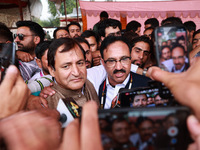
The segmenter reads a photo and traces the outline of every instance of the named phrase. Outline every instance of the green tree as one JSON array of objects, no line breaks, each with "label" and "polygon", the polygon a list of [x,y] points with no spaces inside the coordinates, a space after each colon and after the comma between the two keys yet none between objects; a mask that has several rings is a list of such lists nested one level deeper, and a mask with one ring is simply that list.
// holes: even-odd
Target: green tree
[{"label": "green tree", "polygon": [[43,27],[56,27],[60,26],[60,22],[59,18],[50,18],[47,20],[41,20],[37,18],[33,18],[32,20],[36,22],[42,26]]},{"label": "green tree", "polygon": [[[74,7],[75,9],[76,7],[76,0],[65,0],[66,5],[67,13],[68,14],[72,13]],[[57,15],[56,6],[55,8],[55,3],[51,1],[48,1],[49,6],[49,10],[52,15],[55,16]],[[62,1],[61,6],[60,8],[59,11],[62,15],[66,14],[64,12],[64,3]]]}]

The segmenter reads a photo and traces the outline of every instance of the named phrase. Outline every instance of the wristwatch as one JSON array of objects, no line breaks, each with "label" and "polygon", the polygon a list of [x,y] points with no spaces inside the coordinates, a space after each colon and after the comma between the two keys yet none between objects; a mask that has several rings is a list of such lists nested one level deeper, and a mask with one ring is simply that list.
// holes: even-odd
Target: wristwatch
[{"label": "wristwatch", "polygon": [[149,69],[146,68],[144,69],[143,70],[142,75],[146,76],[147,70]]}]

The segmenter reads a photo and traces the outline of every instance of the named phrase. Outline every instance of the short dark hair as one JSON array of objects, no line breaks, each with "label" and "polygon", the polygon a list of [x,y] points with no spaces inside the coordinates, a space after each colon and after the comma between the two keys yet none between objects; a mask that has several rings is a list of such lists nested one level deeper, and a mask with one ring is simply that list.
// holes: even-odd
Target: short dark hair
[{"label": "short dark hair", "polygon": [[44,41],[45,33],[43,29],[38,23],[31,21],[18,21],[16,24],[17,28],[24,26],[28,27],[30,30],[30,31],[34,33],[35,35],[40,37],[40,42],[43,42]]},{"label": "short dark hair", "polygon": [[195,35],[200,33],[200,29],[196,30],[193,34],[193,39],[195,36]]},{"label": "short dark hair", "polygon": [[184,23],[185,28],[190,32],[192,31],[196,31],[196,24],[192,21],[188,21]]},{"label": "short dark hair", "polygon": [[185,41],[185,37],[182,35],[183,36],[179,36],[176,40],[176,44],[177,43],[181,40]]},{"label": "short dark hair", "polygon": [[172,53],[174,49],[178,47],[182,49],[185,55],[185,48],[180,44],[176,43],[176,45],[175,43],[171,49],[171,51]]},{"label": "short dark hair", "polygon": [[99,36],[101,36],[105,37],[105,29],[109,27],[113,27],[114,29],[118,27],[120,30],[121,32],[121,22],[115,19],[109,19],[111,18],[107,19],[101,22],[100,23],[98,27],[98,32]]},{"label": "short dark hair", "polygon": [[129,42],[130,44],[134,38],[139,37],[139,35],[137,33],[130,31],[126,32],[123,34],[123,37],[127,39]]},{"label": "short dark hair", "polygon": [[103,40],[101,44],[100,51],[102,59],[104,59],[103,53],[106,48],[111,44],[115,42],[120,41],[124,43],[128,46],[130,53],[131,51],[131,47],[129,43],[124,37],[120,36],[109,36],[107,37]]},{"label": "short dark hair", "polygon": [[41,59],[45,52],[49,47],[51,43],[51,41],[44,41],[42,42],[36,46],[35,51],[36,57],[39,59]]},{"label": "short dark hair", "polygon": [[87,44],[90,49],[90,46],[87,40],[86,40],[82,37],[75,37],[77,38],[73,38],[80,44],[80,43],[84,43]]},{"label": "short dark hair", "polygon": [[150,47],[150,53],[153,53],[153,42],[147,37],[143,35],[144,36],[141,36],[134,38],[131,42],[132,45],[130,46],[134,47],[136,43],[141,42],[147,43]]},{"label": "short dark hair", "polygon": [[58,39],[54,39],[52,43],[50,44],[47,56],[48,60],[48,66],[53,68],[54,70],[55,68],[55,56],[57,51],[59,47],[63,45],[64,47],[62,51],[59,52],[61,53],[66,52],[71,50],[73,48],[77,46],[80,48],[84,56],[84,60],[85,58],[85,52],[84,50],[79,43],[75,40],[71,38],[60,38]]},{"label": "short dark hair", "polygon": [[146,20],[144,24],[147,25],[147,24],[151,24],[151,27],[154,28],[158,27],[159,26],[159,22],[157,18],[150,18]]},{"label": "short dark hair", "polygon": [[97,44],[99,43],[100,38],[99,37],[94,31],[90,30],[85,30],[81,35],[81,37],[86,38],[88,38],[92,36],[95,37]]},{"label": "short dark hair", "polygon": [[137,31],[138,28],[142,26],[141,25],[138,21],[132,20],[134,21],[129,22],[126,27],[126,31],[133,31],[133,32]]},{"label": "short dark hair", "polygon": [[138,116],[136,123],[136,125],[139,129],[139,127],[144,121],[148,121],[152,123],[153,126],[154,122],[152,119],[151,119],[147,117],[140,116],[139,118]]},{"label": "short dark hair", "polygon": [[108,13],[106,11],[102,11],[100,14],[100,17],[102,18],[105,17],[103,18],[108,18]]},{"label": "short dark hair", "polygon": [[183,25],[181,18],[177,17],[169,17],[167,18],[163,20],[162,20],[161,24],[162,26],[175,25]]},{"label": "short dark hair", "polygon": [[161,48],[160,55],[161,58],[162,54],[163,49],[168,48],[170,51],[171,53],[171,50],[169,46],[167,45],[163,46]]},{"label": "short dark hair", "polygon": [[79,23],[77,22],[69,22],[71,23],[67,25],[66,29],[68,32],[69,34],[69,28],[71,25],[75,25],[79,27],[81,31],[81,27]]},{"label": "short dark hair", "polygon": [[11,31],[9,29],[4,23],[0,22],[0,39],[1,39],[6,42],[6,41],[10,41],[13,42],[13,35]]},{"label": "short dark hair", "polygon": [[55,38],[56,40],[56,33],[60,30],[66,30],[68,32],[66,28],[67,27],[59,27],[55,29],[53,33],[54,40]]}]

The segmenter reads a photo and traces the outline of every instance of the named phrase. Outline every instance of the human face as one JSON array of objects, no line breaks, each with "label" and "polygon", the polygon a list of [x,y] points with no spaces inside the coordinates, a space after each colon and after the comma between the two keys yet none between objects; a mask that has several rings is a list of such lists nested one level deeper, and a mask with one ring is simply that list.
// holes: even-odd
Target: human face
[{"label": "human face", "polygon": [[193,39],[193,43],[192,41],[193,46],[193,50],[194,49],[199,46],[200,46],[200,33],[198,33],[198,35],[197,33]]},{"label": "human face", "polygon": [[183,49],[179,47],[177,47],[173,49],[172,52],[172,56],[173,62],[175,66],[176,70],[180,70],[183,66],[185,63],[185,59]]},{"label": "human face", "polygon": [[143,66],[146,62],[150,54],[150,48],[149,44],[142,41],[141,42],[137,42],[133,48],[132,47],[131,55],[131,59],[132,63],[138,65],[139,67]]},{"label": "human face", "polygon": [[150,40],[151,38],[151,34],[152,36],[153,29],[149,29],[145,31],[144,34],[147,38],[148,36]]},{"label": "human face", "polygon": [[129,59],[129,63],[126,65],[122,65],[121,62],[117,61],[115,66],[113,67],[108,67],[106,63],[103,61],[110,60],[119,60],[125,57],[130,57],[130,53],[129,48],[124,42],[120,41],[116,41],[108,46],[107,49],[105,49],[103,53],[104,57],[104,60],[102,60],[102,64],[103,64],[107,72],[108,76],[109,83],[113,86],[117,85],[118,84],[122,84],[130,72],[131,65],[131,61]]},{"label": "human face", "polygon": [[148,106],[149,104],[153,104],[154,102],[154,98],[153,97],[149,97],[148,96],[147,101]]},{"label": "human face", "polygon": [[171,52],[169,48],[167,47],[165,47],[162,51],[162,58],[165,60],[167,60],[171,58]]},{"label": "human face", "polygon": [[16,44],[17,42],[18,50],[27,52],[31,54],[34,54],[34,50],[37,44],[38,44],[35,38],[37,37],[32,33],[28,27],[22,26],[21,28],[20,26],[17,30],[17,34],[23,34],[24,36],[23,40],[20,40],[18,36],[15,39]]},{"label": "human face", "polygon": [[80,28],[76,25],[70,25],[69,30],[69,34],[72,38],[79,37],[81,35],[81,31]]},{"label": "human face", "polygon": [[96,40],[94,36],[89,36],[91,37],[85,38],[88,42],[90,46],[90,50],[93,52],[97,50],[97,44]]},{"label": "human face", "polygon": [[69,37],[69,35],[67,31],[63,29],[61,29],[57,31],[56,34],[56,39],[67,37]]},{"label": "human face", "polygon": [[91,68],[92,60],[92,55],[91,51],[86,43],[80,43],[80,44],[84,50],[85,51],[86,59],[86,68]]},{"label": "human face", "polygon": [[110,36],[121,36],[121,32],[119,28],[119,27],[114,28],[111,26],[110,26],[106,28],[105,31],[105,37]]},{"label": "human face", "polygon": [[113,140],[120,144],[123,144],[129,142],[130,130],[130,128],[127,122],[128,121],[123,121],[119,122],[114,122],[112,126],[112,136]]},{"label": "human face", "polygon": [[41,64],[43,72],[45,75],[49,74],[48,66],[48,62],[47,57],[48,50],[47,49],[41,59]]},{"label": "human face", "polygon": [[146,24],[145,27],[146,30],[148,28],[151,27],[151,24]]},{"label": "human face", "polygon": [[139,131],[141,139],[143,142],[146,141],[147,141],[152,137],[153,131],[153,124],[148,120],[146,120],[142,122],[139,126]]},{"label": "human face", "polygon": [[162,105],[161,106],[165,103],[164,102],[160,96],[158,94],[155,98],[155,102],[156,106]]},{"label": "human face", "polygon": [[141,94],[143,95],[136,95],[134,98],[133,103],[133,107],[143,107],[147,105],[147,98],[145,94]]},{"label": "human face", "polygon": [[134,32],[136,33],[140,36],[141,35],[140,31],[141,33],[141,27],[137,27],[139,28]]},{"label": "human face", "polygon": [[82,52],[80,48],[77,46],[70,50],[66,52],[62,52],[62,53],[59,51],[63,50],[64,46],[63,45],[58,48],[58,49],[55,56],[55,69],[51,68],[53,67],[48,67],[51,75],[55,78],[56,82],[63,88],[71,90],[81,90],[86,80],[87,73],[86,69],[85,60]]}]

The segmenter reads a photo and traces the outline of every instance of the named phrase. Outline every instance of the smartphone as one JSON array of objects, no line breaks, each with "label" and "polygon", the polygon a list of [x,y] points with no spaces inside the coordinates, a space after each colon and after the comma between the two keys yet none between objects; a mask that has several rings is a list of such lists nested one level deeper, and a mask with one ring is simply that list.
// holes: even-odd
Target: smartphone
[{"label": "smartphone", "polygon": [[186,124],[186,120],[191,111],[185,107],[165,107],[163,108],[156,108],[158,109],[152,108],[127,108],[104,110],[99,110],[99,121],[101,136],[102,143],[104,150],[141,150],[154,149],[152,150],[162,149],[173,150],[177,149],[185,150],[192,141],[189,134]]},{"label": "smartphone", "polygon": [[182,26],[165,26],[163,27],[159,27],[155,29],[155,36],[156,54],[156,58],[158,66],[164,70],[171,72],[178,73],[186,71],[189,67],[189,60],[187,48],[187,33],[186,29]]},{"label": "smartphone", "polygon": [[[157,27],[155,30],[155,42],[156,54],[157,66],[161,68],[163,70],[175,73],[180,73],[186,71],[189,67],[189,53],[187,49],[188,46],[187,33],[186,29],[182,26],[165,26],[161,27]],[[166,98],[173,97],[168,88],[165,87],[164,84],[160,84],[159,89],[160,95],[164,98]]]},{"label": "smartphone", "polygon": [[0,81],[1,83],[5,75],[6,71],[6,69],[10,66],[8,65],[15,64],[15,53],[16,47],[15,43],[1,43],[0,46],[0,61],[1,73],[1,77]]},{"label": "smartphone", "polygon": [[124,88],[120,89],[119,92],[118,97],[118,101],[120,101],[121,107],[131,107],[135,108],[140,107],[159,107],[174,106],[179,105],[174,99],[173,97],[167,98],[168,99],[164,98],[161,97],[159,92],[159,88],[153,87],[143,87],[139,88],[127,89]]}]

